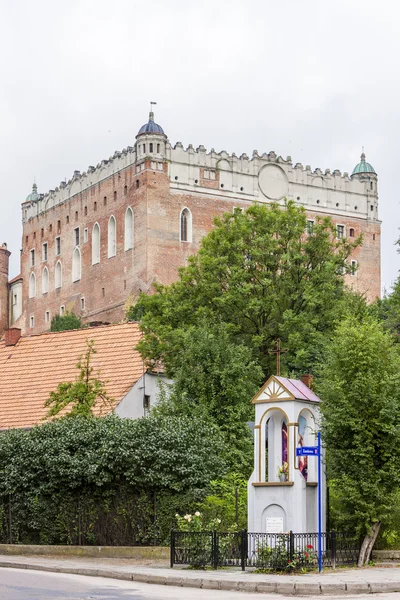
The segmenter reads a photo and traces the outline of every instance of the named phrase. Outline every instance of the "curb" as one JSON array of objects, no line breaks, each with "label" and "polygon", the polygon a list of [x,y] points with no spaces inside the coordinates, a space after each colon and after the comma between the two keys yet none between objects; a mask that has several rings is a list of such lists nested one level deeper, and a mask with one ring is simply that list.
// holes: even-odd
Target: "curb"
[{"label": "curb", "polygon": [[292,596],[339,595],[347,595],[387,593],[400,592],[400,582],[378,582],[370,583],[366,582],[332,583],[272,582],[225,580],[194,578],[187,578],[173,575],[169,576],[138,573],[132,573],[100,568],[78,568],[58,566],[52,566],[0,561],[0,568],[10,568],[87,576],[98,577],[152,584],[204,589],[208,589],[267,594],[273,593]]}]

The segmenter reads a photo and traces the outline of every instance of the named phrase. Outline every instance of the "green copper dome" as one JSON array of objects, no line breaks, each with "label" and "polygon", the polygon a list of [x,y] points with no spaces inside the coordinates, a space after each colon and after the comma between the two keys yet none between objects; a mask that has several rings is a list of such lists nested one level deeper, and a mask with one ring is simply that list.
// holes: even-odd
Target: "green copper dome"
[{"label": "green copper dome", "polygon": [[361,162],[357,164],[353,170],[352,175],[358,174],[371,173],[376,174],[375,170],[374,169],[370,163],[366,162],[366,157],[364,152],[362,152],[361,157]]},{"label": "green copper dome", "polygon": [[32,187],[32,192],[26,197],[26,201],[37,201],[40,197],[38,193],[37,192],[37,185],[35,182]]}]

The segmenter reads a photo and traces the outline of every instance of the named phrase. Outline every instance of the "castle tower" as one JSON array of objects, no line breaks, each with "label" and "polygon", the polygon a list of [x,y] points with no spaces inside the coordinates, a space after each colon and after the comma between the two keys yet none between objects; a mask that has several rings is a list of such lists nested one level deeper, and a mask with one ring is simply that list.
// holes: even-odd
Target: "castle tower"
[{"label": "castle tower", "polygon": [[8,327],[8,288],[9,266],[9,257],[11,253],[7,250],[7,246],[4,242],[0,247],[0,337]]},{"label": "castle tower", "polygon": [[[301,381],[273,375],[255,396],[252,401],[255,407],[254,450],[254,469],[248,484],[248,530],[252,532],[269,533],[281,533],[291,530],[297,533],[316,532],[318,528],[317,497],[318,489],[317,466],[317,458],[313,456],[296,457],[296,448],[300,446],[316,446],[319,411],[319,399],[305,383],[306,379]],[[322,483],[323,505],[325,501],[324,480]],[[323,530],[325,530],[325,510],[323,510]]]},{"label": "castle tower", "polygon": [[151,110],[149,114],[149,121],[140,128],[136,137],[136,153],[138,161],[145,158],[152,158],[160,160],[165,158],[167,137],[162,127],[154,121],[154,112]]}]

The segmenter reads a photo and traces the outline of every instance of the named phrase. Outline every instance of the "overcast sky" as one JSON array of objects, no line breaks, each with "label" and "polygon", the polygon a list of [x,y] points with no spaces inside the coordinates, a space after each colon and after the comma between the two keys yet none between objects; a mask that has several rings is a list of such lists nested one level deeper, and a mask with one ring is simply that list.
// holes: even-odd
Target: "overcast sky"
[{"label": "overcast sky", "polygon": [[18,274],[21,239],[20,205],[30,191],[35,176],[40,194],[56,187],[66,176],[69,180],[75,169],[82,171],[134,142],[138,128],[147,120],[150,100],[157,101],[156,120],[162,125],[172,144],[180,141],[240,154],[273,150],[305,165],[351,172],[364,146],[367,157],[379,175],[380,218],[383,222],[382,285],[388,289],[398,274],[400,258],[394,245],[400,224],[399,189],[396,178],[400,134],[399,109],[400,4],[394,0],[337,0],[333,2],[306,0],[139,0],[0,0],[0,102],[1,134],[0,155],[2,190],[0,197],[0,243],[6,241],[12,253],[11,276]]}]

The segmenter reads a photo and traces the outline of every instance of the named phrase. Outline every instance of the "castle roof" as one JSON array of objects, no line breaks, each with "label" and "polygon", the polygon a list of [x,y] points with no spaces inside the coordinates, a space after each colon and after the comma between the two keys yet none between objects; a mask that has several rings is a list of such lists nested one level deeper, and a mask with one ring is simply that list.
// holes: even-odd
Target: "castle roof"
[{"label": "castle roof", "polygon": [[40,197],[40,196],[37,192],[37,185],[35,182],[32,187],[32,192],[26,197],[26,201],[35,201],[39,199]]},{"label": "castle roof", "polygon": [[154,112],[150,111],[149,115],[149,119],[147,123],[145,124],[140,128],[136,137],[137,137],[144,134],[154,134],[165,135],[164,131],[161,126],[154,122]]},{"label": "castle roof", "polygon": [[352,176],[358,174],[371,173],[376,174],[376,173],[374,169],[370,163],[366,162],[366,156],[364,152],[362,152],[361,156],[361,160],[354,168],[352,174]]},{"label": "castle roof", "polygon": [[88,340],[94,340],[96,352],[92,357],[91,365],[96,376],[106,383],[107,394],[114,400],[110,411],[118,405],[143,374],[143,362],[139,353],[135,348],[141,337],[138,323],[126,323],[61,332],[51,332],[19,338],[15,346],[6,346],[4,339],[0,341],[0,429],[17,428],[28,428],[41,423],[48,409],[43,407],[51,391],[55,391],[59,383],[77,380],[78,371],[76,365],[80,356],[86,352]]}]

